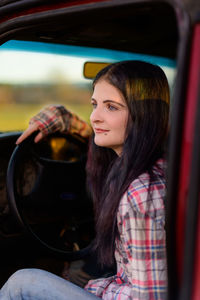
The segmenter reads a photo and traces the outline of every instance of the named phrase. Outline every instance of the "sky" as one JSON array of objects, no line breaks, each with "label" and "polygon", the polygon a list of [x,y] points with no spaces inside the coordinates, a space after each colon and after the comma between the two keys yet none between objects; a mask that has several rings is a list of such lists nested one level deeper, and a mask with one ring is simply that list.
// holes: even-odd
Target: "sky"
[{"label": "sky", "polygon": [[50,54],[26,52],[10,51],[2,51],[0,54],[0,83],[37,83],[53,81],[60,80],[81,81],[85,81],[81,73],[82,68],[79,66],[83,66],[85,59],[69,56],[70,57],[65,57],[61,55],[54,55]]},{"label": "sky", "polygon": [[[85,61],[94,61],[94,59],[74,56],[67,56],[55,54],[45,53],[26,52],[24,51],[14,51],[0,50],[0,83],[6,83],[17,84],[57,82],[64,82],[69,81],[73,83],[88,82],[88,79],[84,79],[82,74],[83,70],[83,65]],[[173,80],[175,71],[172,67],[162,67],[165,72],[170,84]]]}]

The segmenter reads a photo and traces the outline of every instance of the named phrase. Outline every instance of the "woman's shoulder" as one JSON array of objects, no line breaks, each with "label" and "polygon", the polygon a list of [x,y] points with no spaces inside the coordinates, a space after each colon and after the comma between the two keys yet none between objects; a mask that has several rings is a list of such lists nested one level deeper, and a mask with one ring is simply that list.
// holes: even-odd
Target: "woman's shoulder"
[{"label": "woman's shoulder", "polygon": [[165,178],[166,162],[164,159],[159,159],[152,168],[153,176],[150,176],[149,172],[142,173],[139,177],[132,181],[128,188],[128,189],[124,195],[120,204],[125,207],[130,211],[130,208],[137,213],[142,214],[147,214],[152,217],[156,217],[158,214],[163,215],[164,211],[164,202],[166,194],[166,182]]},{"label": "woman's shoulder", "polygon": [[141,174],[129,184],[128,193],[130,194],[134,193],[143,195],[143,193],[146,194],[146,193],[155,189],[159,189],[161,187],[165,189],[166,181],[165,175],[166,171],[166,162],[164,159],[160,159],[156,161],[156,162],[152,167],[152,172],[151,176],[149,172],[145,172]]}]

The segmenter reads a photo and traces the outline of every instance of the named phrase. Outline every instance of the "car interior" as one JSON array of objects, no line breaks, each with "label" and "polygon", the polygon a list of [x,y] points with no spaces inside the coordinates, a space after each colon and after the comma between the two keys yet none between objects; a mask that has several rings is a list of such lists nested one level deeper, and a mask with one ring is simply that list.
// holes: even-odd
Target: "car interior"
[{"label": "car interior", "polygon": [[[180,41],[175,9],[168,2],[152,1],[140,1],[133,3],[129,1],[110,1],[91,4],[69,6],[64,6],[57,9],[37,9],[33,12],[20,15],[20,11],[15,19],[10,18],[1,25],[0,32],[1,43],[0,50],[0,163],[0,233],[1,263],[0,286],[17,269],[27,267],[39,267],[61,275],[66,264],[87,260],[95,233],[93,215],[92,200],[86,186],[85,166],[87,157],[87,143],[77,135],[54,134],[35,144],[32,136],[16,148],[15,141],[28,125],[29,119],[41,109],[50,104],[62,104],[88,122],[91,109],[90,100],[92,89],[92,81],[98,69],[112,62],[135,59],[143,60],[160,65],[164,70],[169,81],[172,99],[175,85],[178,61],[177,56]],[[90,273],[94,278],[100,275],[98,267],[93,262],[93,269]],[[103,270],[103,274],[111,272]]]}]

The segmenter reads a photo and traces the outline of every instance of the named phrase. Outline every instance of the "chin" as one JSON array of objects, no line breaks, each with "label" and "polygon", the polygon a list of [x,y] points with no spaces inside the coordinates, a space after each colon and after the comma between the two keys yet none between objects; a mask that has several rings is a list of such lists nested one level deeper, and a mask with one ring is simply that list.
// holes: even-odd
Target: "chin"
[{"label": "chin", "polygon": [[101,140],[97,138],[95,139],[94,137],[94,143],[98,146],[103,147],[110,148],[110,144],[106,143],[106,142]]}]

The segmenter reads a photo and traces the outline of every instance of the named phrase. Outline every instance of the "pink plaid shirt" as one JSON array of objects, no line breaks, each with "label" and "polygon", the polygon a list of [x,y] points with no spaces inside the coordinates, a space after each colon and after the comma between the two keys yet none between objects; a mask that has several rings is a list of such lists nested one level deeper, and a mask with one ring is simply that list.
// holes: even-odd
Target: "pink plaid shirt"
[{"label": "pink plaid shirt", "polygon": [[[165,168],[165,161],[161,159],[152,167],[157,179],[152,182],[148,173],[141,174],[137,179],[133,181],[120,201],[117,218],[120,237],[116,241],[115,257],[117,264],[117,274],[111,277],[94,280],[90,280],[86,286],[85,289],[99,297],[106,300],[162,300],[166,299],[167,287],[166,239],[165,236],[165,215],[164,200],[166,192],[166,188],[164,172]],[[39,128],[44,135],[54,132],[58,130],[62,132],[69,132],[73,134],[78,134],[87,139],[91,134],[92,131],[89,125],[67,110],[62,106],[51,105],[41,111],[41,112],[31,119],[31,123],[36,122]]]},{"label": "pink plaid shirt", "polygon": [[166,299],[167,285],[166,241],[165,236],[165,217],[164,200],[166,191],[164,175],[164,160],[160,159],[154,167],[154,174],[156,174],[156,180],[150,183],[150,178],[148,173],[144,173],[131,183],[127,191],[122,198],[119,207],[117,219],[120,238],[116,240],[116,245],[115,256],[117,264],[117,274],[111,277],[92,280],[85,287],[89,292],[93,293],[103,299],[110,300],[156,300]]}]

